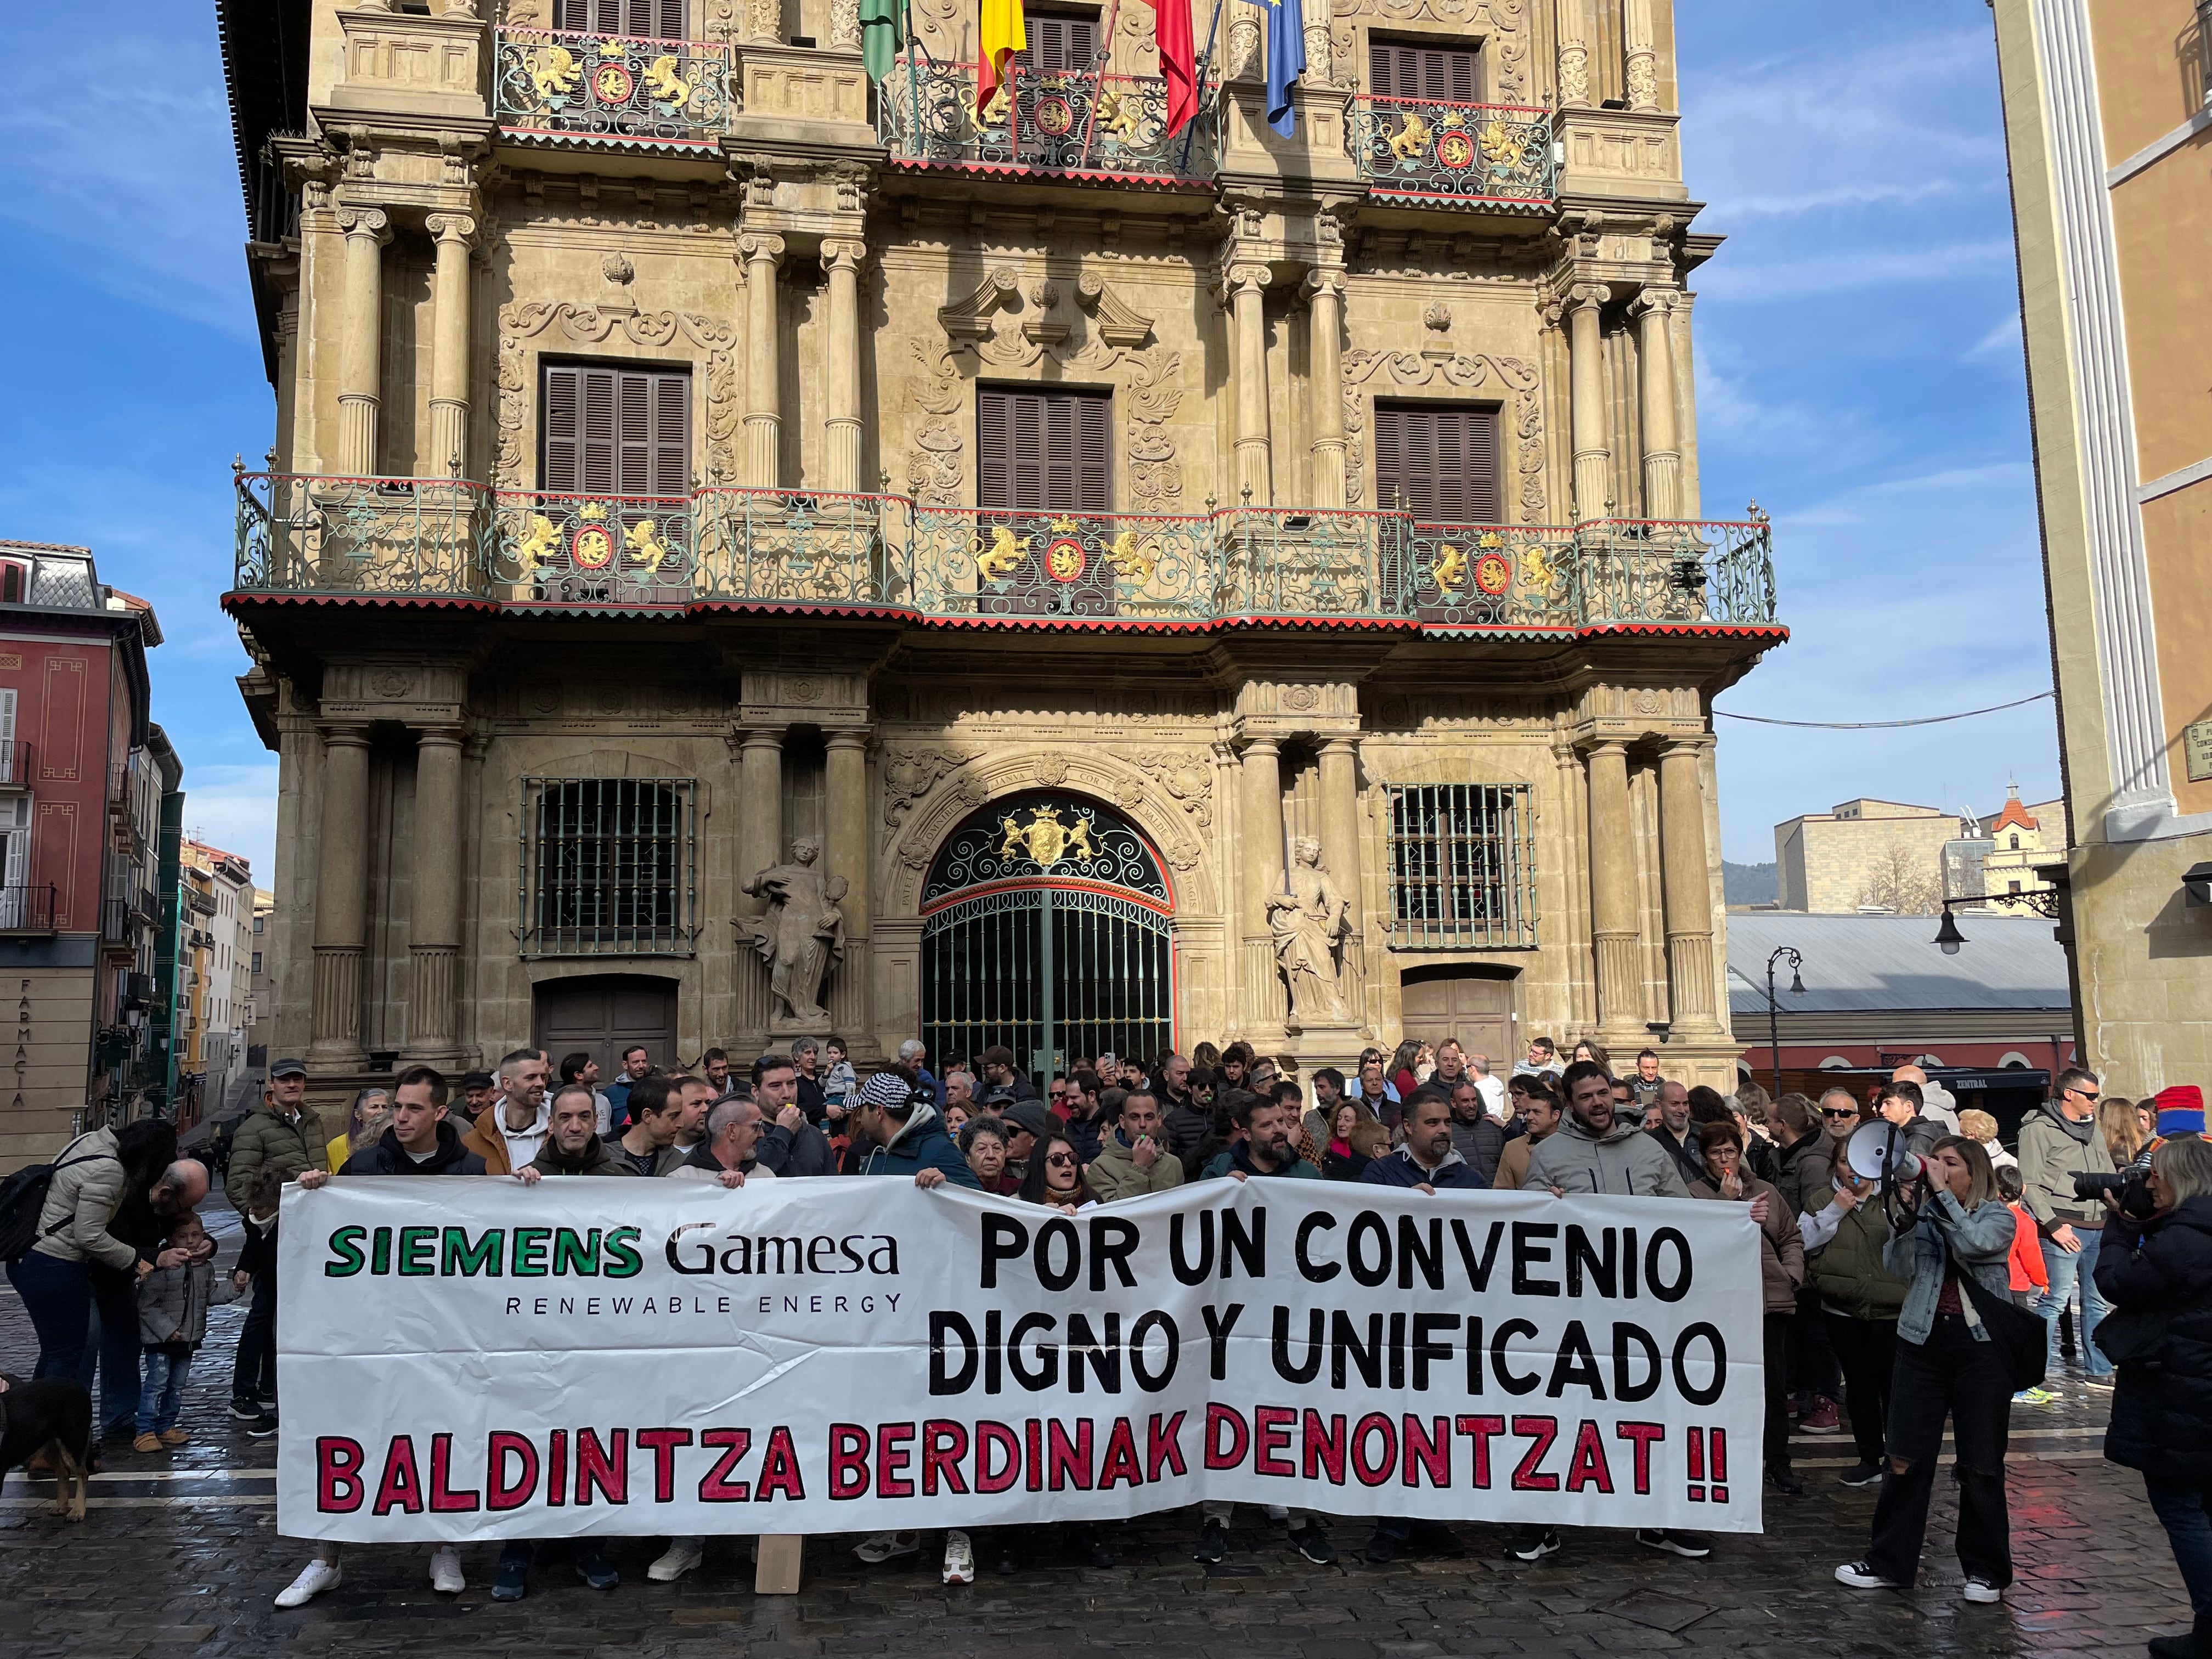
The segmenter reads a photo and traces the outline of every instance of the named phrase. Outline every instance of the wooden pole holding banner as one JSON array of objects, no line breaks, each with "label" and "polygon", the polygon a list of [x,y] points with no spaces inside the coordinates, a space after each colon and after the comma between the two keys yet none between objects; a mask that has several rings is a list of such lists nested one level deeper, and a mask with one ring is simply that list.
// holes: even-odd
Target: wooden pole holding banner
[{"label": "wooden pole holding banner", "polygon": [[1104,93],[1104,85],[1112,56],[1114,33],[1117,21],[1120,0],[1110,0],[1103,40],[1095,61],[1094,82],[1088,106],[1084,140],[1079,160],[1078,172],[1087,168],[1097,119],[1097,106]]},{"label": "wooden pole holding banner", "polygon": [[762,1534],[757,1540],[755,1595],[795,1595],[800,1589],[805,1535]]},{"label": "wooden pole holding banner", "polygon": [[[1217,35],[1223,0],[1216,0],[1206,47],[1199,56],[1194,68],[1194,94],[1202,100],[1206,89],[1206,81]],[[1187,131],[1182,155],[1178,164],[1178,173],[1188,170],[1191,151],[1194,143],[1196,118],[1194,115]]]}]

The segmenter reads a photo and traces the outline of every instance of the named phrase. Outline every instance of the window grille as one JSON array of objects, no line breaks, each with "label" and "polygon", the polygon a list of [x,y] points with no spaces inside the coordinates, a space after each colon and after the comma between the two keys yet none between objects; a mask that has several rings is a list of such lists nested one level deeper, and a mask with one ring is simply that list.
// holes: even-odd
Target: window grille
[{"label": "window grille", "polygon": [[559,779],[525,778],[520,942],[523,956],[691,955],[696,933],[696,780],[665,778]]},{"label": "window grille", "polygon": [[1534,810],[1528,785],[1453,785],[1391,786],[1391,946],[1397,949],[1532,948],[1538,943],[1533,836]]}]

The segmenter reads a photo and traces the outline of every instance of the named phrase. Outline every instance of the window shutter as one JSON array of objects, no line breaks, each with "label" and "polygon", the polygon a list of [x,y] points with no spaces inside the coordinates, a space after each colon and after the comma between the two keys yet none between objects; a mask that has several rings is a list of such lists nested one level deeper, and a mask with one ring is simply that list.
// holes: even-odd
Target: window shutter
[{"label": "window shutter", "polygon": [[1444,102],[1472,103],[1478,100],[1480,79],[1477,70],[1478,53],[1464,48],[1443,48],[1382,40],[1370,40],[1370,77],[1371,95]]},{"label": "window shutter", "polygon": [[981,510],[1001,512],[1012,511],[1013,505],[1010,462],[1010,394],[988,389],[978,389],[978,506]]},{"label": "window shutter", "polygon": [[1103,393],[978,390],[978,507],[984,511],[1102,515],[1110,510],[1110,397]]},{"label": "window shutter", "polygon": [[689,494],[690,375],[679,372],[660,372],[653,375],[653,443],[650,494],[680,497]]},{"label": "window shutter", "polygon": [[649,375],[625,373],[616,376],[616,442],[617,459],[615,489],[617,494],[633,496],[651,494],[653,450],[653,389]]},{"label": "window shutter", "polygon": [[1440,523],[1497,523],[1501,518],[1500,451],[1498,408],[1494,405],[1431,405],[1378,404],[1374,420],[1377,506],[1389,509],[1395,489],[1398,508],[1423,521]]},{"label": "window shutter", "polygon": [[581,491],[580,370],[568,366],[549,366],[544,372],[541,486],[549,494],[571,494]]},{"label": "window shutter", "polygon": [[1027,67],[1042,73],[1079,72],[1089,70],[1096,55],[1098,25],[1097,16],[1045,13],[1027,15],[1025,31],[1029,44],[1022,58]]},{"label": "window shutter", "polygon": [[1074,501],[1078,510],[1087,515],[1103,515],[1110,510],[1110,399],[1103,396],[1091,396],[1075,400],[1079,419],[1076,437],[1077,486]]}]

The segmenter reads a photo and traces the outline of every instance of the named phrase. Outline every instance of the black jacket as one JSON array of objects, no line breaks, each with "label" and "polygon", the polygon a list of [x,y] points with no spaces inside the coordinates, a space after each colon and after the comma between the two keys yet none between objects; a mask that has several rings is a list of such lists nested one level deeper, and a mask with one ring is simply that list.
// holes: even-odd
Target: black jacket
[{"label": "black jacket", "polygon": [[1340,1154],[1325,1150],[1320,1165],[1324,1179],[1340,1182],[1359,1182],[1372,1159],[1362,1154],[1349,1152]]},{"label": "black jacket", "polygon": [[1214,1132],[1212,1110],[1193,1104],[1178,1103],[1167,1109],[1163,1120],[1163,1133],[1169,1151],[1188,1164],[1191,1154]]},{"label": "black jacket", "polygon": [[755,1163],[778,1177],[830,1176],[837,1173],[834,1149],[826,1135],[811,1122],[803,1122],[795,1133],[778,1125],[767,1129],[757,1145]]},{"label": "black jacket", "polygon": [[1699,1150],[1697,1123],[1692,1121],[1683,1140],[1678,1144],[1674,1137],[1663,1126],[1644,1132],[1677,1163],[1686,1188],[1707,1178],[1708,1173]]},{"label": "black jacket", "polygon": [[1452,1146],[1479,1176],[1481,1187],[1492,1186],[1507,1137],[1504,1127],[1485,1113],[1471,1124],[1454,1118],[1451,1123]]},{"label": "black jacket", "polygon": [[1816,1127],[1779,1153],[1777,1159],[1778,1174],[1772,1182],[1798,1214],[1820,1212],[1832,1200],[1834,1191],[1832,1163],[1835,1142],[1824,1127]]},{"label": "black jacket", "polygon": [[349,1157],[340,1173],[347,1176],[379,1175],[432,1176],[441,1175],[483,1176],[487,1170],[481,1157],[463,1148],[459,1132],[449,1120],[441,1120],[437,1126],[437,1150],[426,1160],[417,1163],[400,1146],[395,1129],[387,1128],[376,1144]]},{"label": "black jacket", "polygon": [[1095,1115],[1088,1119],[1072,1116],[1065,1122],[1065,1132],[1078,1157],[1080,1164],[1088,1165],[1098,1157],[1103,1143],[1102,1119]]},{"label": "black jacket", "polygon": [[2121,1362],[2105,1449],[2107,1459],[2176,1482],[2212,1482],[2212,1194],[2188,1198],[2166,1215],[2141,1224],[2122,1216],[2107,1217],[2095,1275],[2097,1287],[2113,1309],[2099,1336],[2131,1327],[2151,1343],[2145,1358]]},{"label": "black jacket", "polygon": [[273,1216],[265,1229],[257,1225],[250,1218],[244,1219],[241,1229],[242,1241],[240,1255],[234,1265],[234,1270],[253,1275],[273,1274],[276,1263],[277,1224]]}]

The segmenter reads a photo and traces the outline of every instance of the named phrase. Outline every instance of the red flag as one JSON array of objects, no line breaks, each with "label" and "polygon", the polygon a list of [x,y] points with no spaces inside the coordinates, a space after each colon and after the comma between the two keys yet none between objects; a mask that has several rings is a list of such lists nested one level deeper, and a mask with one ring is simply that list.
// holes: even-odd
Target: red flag
[{"label": "red flag", "polygon": [[1155,10],[1158,53],[1165,89],[1167,133],[1171,136],[1178,132],[1195,117],[1199,104],[1194,35],[1189,0],[1147,0]]}]

